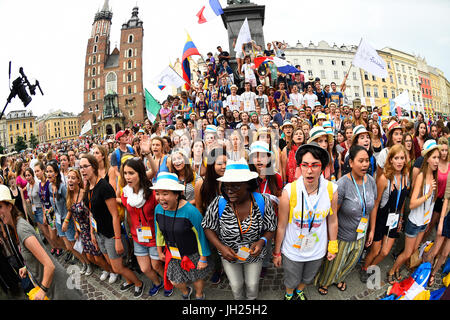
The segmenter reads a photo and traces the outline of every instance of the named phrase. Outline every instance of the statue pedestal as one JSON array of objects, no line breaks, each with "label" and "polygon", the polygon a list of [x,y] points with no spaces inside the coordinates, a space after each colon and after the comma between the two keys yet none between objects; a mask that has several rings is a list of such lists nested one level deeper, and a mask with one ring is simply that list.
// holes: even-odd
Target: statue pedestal
[{"label": "statue pedestal", "polygon": [[256,43],[257,45],[261,46],[264,51],[265,46],[263,30],[265,10],[265,6],[261,6],[251,3],[238,5],[234,4],[223,9],[224,13],[221,16],[225,27],[228,31],[229,49],[230,56],[234,59],[236,54],[233,47],[233,42],[238,36],[243,23],[247,17],[252,38]]}]

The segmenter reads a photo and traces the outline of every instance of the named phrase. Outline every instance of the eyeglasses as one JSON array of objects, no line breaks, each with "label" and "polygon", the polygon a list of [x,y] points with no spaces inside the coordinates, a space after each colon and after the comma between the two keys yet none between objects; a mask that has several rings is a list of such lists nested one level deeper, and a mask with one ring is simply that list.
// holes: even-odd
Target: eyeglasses
[{"label": "eyeglasses", "polygon": [[233,185],[223,185],[224,191],[226,192],[230,191],[235,192],[239,190],[242,186],[242,184],[235,184]]},{"label": "eyeglasses", "polygon": [[93,166],[89,164],[90,165],[80,166],[80,170],[87,169],[87,168]]},{"label": "eyeglasses", "polygon": [[320,164],[322,163],[312,163],[314,164],[301,163],[300,165],[301,169],[308,170],[308,168],[313,170],[314,171],[320,169],[322,165]]}]

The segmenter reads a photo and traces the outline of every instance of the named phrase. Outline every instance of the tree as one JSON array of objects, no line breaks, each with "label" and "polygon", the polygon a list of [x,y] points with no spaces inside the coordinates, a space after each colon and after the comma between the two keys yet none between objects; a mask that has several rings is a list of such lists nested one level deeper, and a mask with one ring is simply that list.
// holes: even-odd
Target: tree
[{"label": "tree", "polygon": [[32,149],[35,149],[39,143],[38,139],[37,138],[34,134],[31,134],[29,144]]},{"label": "tree", "polygon": [[17,136],[16,142],[15,145],[15,151],[19,152],[23,150],[27,149],[27,145],[22,136]]}]

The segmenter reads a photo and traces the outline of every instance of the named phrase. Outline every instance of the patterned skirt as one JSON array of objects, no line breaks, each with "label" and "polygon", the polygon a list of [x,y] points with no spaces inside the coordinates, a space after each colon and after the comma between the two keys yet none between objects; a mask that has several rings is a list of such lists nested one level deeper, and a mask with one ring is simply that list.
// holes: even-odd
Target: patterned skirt
[{"label": "patterned skirt", "polygon": [[[207,269],[199,270],[196,268],[188,272],[181,267],[181,260],[172,258],[169,263],[167,271],[167,276],[170,281],[177,284],[182,283],[194,282],[200,279],[206,279],[209,275],[212,269],[212,263],[211,259],[207,259],[208,263]],[[188,257],[196,267],[200,258],[198,252],[188,256]]]},{"label": "patterned skirt", "polygon": [[338,252],[335,258],[331,261],[325,258],[323,263],[315,279],[314,284],[317,286],[325,286],[327,287],[333,284],[337,284],[344,281],[356,265],[363,251],[366,237],[364,237],[359,240],[350,242],[342,241],[338,240]]}]

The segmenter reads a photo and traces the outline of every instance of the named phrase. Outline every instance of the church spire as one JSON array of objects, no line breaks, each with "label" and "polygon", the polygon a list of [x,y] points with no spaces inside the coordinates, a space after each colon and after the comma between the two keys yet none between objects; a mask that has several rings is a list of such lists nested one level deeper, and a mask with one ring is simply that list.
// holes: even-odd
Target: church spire
[{"label": "church spire", "polygon": [[109,0],[105,0],[105,1],[102,11],[104,12],[108,12],[109,10]]},{"label": "church spire", "polygon": [[104,19],[110,21],[112,20],[113,13],[110,11],[109,4],[109,0],[105,0],[102,10],[95,15],[95,20],[93,21],[96,21]]}]

